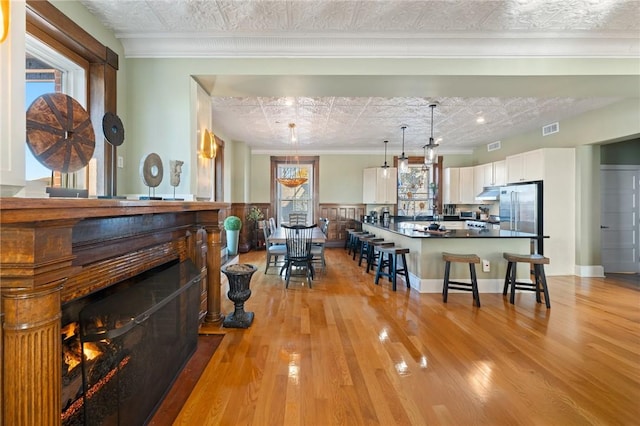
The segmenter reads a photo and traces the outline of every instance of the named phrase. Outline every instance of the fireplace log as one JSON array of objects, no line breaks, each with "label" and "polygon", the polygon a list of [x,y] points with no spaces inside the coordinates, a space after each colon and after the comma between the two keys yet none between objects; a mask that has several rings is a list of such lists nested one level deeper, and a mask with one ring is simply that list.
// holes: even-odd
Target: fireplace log
[{"label": "fireplace log", "polygon": [[140,201],[101,199],[36,199],[0,198],[0,286],[2,321],[2,383],[0,387],[2,406],[1,420],[3,424],[20,425],[59,425],[61,418],[61,343],[60,324],[61,304],[108,286],[154,267],[159,262],[189,258],[197,265],[203,263],[187,240],[189,235],[204,228],[207,234],[207,291],[207,321],[221,322],[220,305],[220,238],[219,211],[231,207],[225,203],[165,201]]}]

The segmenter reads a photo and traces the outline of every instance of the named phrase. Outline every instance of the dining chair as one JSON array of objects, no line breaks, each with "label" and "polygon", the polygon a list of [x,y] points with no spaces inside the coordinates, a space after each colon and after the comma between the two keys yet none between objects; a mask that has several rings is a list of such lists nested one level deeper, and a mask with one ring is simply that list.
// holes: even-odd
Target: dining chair
[{"label": "dining chair", "polygon": [[[326,269],[325,248],[325,243],[312,243],[312,251],[313,259],[314,263],[319,263],[322,268],[323,273]],[[328,236],[328,232],[329,218],[319,218],[320,228],[326,238]]]},{"label": "dining chair", "polygon": [[[271,234],[270,228],[266,220],[263,220],[261,224],[264,233],[266,253],[266,261],[265,274],[267,273],[270,266],[278,267],[283,265],[287,252],[286,248],[286,244],[281,244],[269,243],[268,239]],[[278,260],[282,257],[282,261]]]},{"label": "dining chair", "polygon": [[311,252],[313,229],[318,225],[314,224],[309,226],[303,225],[283,225],[286,241],[286,247],[285,268],[286,289],[288,287],[293,267],[303,268],[306,272],[306,276],[310,289],[312,286],[312,281],[314,277],[313,256]]},{"label": "dining chair", "polygon": [[271,217],[268,219],[269,223],[269,229],[271,234],[275,233],[277,228],[276,222],[274,218],[272,217]]},{"label": "dining chair", "polygon": [[305,212],[293,212],[289,213],[289,223],[288,221],[289,226],[296,225],[306,225],[307,221],[307,213]]}]

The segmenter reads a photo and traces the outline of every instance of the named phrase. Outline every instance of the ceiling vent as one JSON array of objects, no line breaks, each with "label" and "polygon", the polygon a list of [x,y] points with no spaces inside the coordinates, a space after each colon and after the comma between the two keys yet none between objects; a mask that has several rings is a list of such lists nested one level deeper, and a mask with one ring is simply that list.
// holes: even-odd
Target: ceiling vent
[{"label": "ceiling vent", "polygon": [[487,148],[488,152],[499,150],[501,147],[501,141],[497,141],[487,144]]},{"label": "ceiling vent", "polygon": [[560,123],[556,122],[542,127],[542,134],[543,136],[547,136],[551,134],[558,133],[559,131],[559,124]]}]

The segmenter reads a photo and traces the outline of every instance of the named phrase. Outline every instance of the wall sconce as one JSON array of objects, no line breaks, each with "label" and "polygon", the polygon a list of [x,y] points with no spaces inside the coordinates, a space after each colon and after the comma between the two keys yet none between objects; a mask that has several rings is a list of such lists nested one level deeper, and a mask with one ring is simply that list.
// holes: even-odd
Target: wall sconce
[{"label": "wall sconce", "polygon": [[215,136],[212,132],[207,129],[204,129],[203,134],[200,152],[201,152],[202,157],[211,160],[215,158],[217,153],[217,145],[215,141]]},{"label": "wall sconce", "polygon": [[4,41],[8,37],[10,18],[10,0],[0,0],[0,16],[2,23],[2,30],[0,33],[0,43]]}]

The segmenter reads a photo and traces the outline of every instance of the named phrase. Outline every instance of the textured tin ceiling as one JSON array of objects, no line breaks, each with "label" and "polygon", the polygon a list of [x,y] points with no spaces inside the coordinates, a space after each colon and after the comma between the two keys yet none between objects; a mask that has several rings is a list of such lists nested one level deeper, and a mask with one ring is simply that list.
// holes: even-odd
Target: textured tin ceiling
[{"label": "textured tin ceiling", "polygon": [[[296,1],[146,0],[80,0],[84,5],[123,42],[127,57],[162,57],[449,58],[568,58],[639,58],[640,2],[620,0],[490,0],[358,1],[308,0]],[[430,134],[430,102],[440,102],[434,113],[434,136],[442,139],[443,150],[462,151],[589,111],[628,97],[638,97],[640,89],[628,79],[593,76],[559,79],[549,75],[533,78],[502,76],[469,78],[442,76],[429,78],[404,76],[374,77],[226,76],[198,75],[198,79],[211,93],[216,128],[229,139],[242,141],[259,150],[288,149],[288,123],[296,122],[301,151],[342,151],[383,150],[383,140],[389,139],[396,151],[402,139],[401,125],[406,124],[406,152],[420,152]],[[484,118],[484,124],[476,123],[479,116]]]}]

